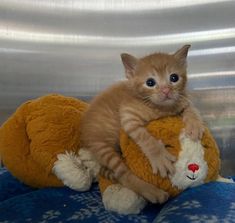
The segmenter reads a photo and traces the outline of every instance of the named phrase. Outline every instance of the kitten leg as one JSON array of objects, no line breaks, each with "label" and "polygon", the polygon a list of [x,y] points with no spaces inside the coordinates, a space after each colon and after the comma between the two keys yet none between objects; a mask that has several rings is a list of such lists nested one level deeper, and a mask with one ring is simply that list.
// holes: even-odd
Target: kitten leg
[{"label": "kitten leg", "polygon": [[121,118],[121,124],[123,128],[126,132],[140,147],[142,151],[146,156],[150,162],[154,174],[159,172],[162,177],[167,177],[168,173],[172,175],[175,169],[173,164],[176,160],[176,158],[168,152],[163,143],[152,136],[144,126],[145,125],[146,113],[141,112],[130,107],[124,109]]},{"label": "kitten leg", "polygon": [[97,143],[92,146],[88,147],[87,147],[95,156],[99,163],[103,166],[113,171],[113,172],[115,179],[125,187],[129,188],[129,189],[134,191],[145,198],[149,201],[153,203],[161,203],[165,202],[168,198],[169,197],[168,193],[167,193],[151,184],[148,183],[139,178],[133,174],[125,164],[119,155],[115,150],[115,149],[104,143]]},{"label": "kitten leg", "polygon": [[111,170],[106,167],[102,166],[101,165],[99,174],[105,178],[112,181],[114,183],[118,182],[117,181],[112,170]]},{"label": "kitten leg", "polygon": [[203,122],[199,113],[192,105],[190,105],[186,108],[185,108],[182,114],[184,123],[185,123],[185,133],[194,141],[201,140],[202,137],[205,129]]}]

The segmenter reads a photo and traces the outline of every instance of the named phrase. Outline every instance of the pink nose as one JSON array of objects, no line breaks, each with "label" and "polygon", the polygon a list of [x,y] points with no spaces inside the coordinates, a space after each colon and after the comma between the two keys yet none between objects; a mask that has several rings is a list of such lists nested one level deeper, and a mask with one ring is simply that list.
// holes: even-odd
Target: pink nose
[{"label": "pink nose", "polygon": [[170,91],[170,88],[168,87],[162,87],[161,90],[161,92],[165,94],[166,95],[168,95]]},{"label": "pink nose", "polygon": [[188,165],[188,170],[192,171],[193,173],[198,170],[199,170],[199,165],[195,164],[197,163],[193,163]]}]

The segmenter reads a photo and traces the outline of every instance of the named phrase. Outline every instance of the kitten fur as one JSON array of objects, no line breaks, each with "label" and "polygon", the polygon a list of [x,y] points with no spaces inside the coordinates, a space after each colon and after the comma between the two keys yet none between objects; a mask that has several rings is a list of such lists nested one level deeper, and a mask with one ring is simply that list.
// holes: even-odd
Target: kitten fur
[{"label": "kitten fur", "polygon": [[[94,98],[87,111],[82,118],[81,129],[81,134],[82,146],[91,152],[100,164],[112,173],[115,179],[124,186],[133,190],[148,200],[154,203],[158,202],[160,203],[165,202],[168,198],[168,194],[164,191],[144,181],[133,174],[124,163],[120,157],[119,140],[119,134],[121,128],[137,143],[150,162],[154,174],[159,172],[162,177],[175,173],[173,164],[176,158],[169,153],[162,142],[153,137],[146,129],[145,126],[149,121],[166,116],[181,114],[185,123],[185,131],[193,140],[197,140],[201,138],[203,133],[203,124],[200,116],[190,101],[186,92],[187,75],[186,70],[187,65],[186,60],[190,45],[185,45],[173,54],[157,53],[138,59],[131,55],[127,54],[122,54],[121,56],[127,79],[116,83]],[[171,81],[171,74],[177,74],[178,80],[175,82]],[[148,82],[151,82],[149,87]]]}]

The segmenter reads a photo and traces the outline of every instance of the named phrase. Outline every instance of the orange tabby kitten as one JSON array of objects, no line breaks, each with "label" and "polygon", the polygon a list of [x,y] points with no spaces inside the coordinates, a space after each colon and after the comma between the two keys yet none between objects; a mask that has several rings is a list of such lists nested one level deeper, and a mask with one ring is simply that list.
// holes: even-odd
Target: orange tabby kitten
[{"label": "orange tabby kitten", "polygon": [[187,80],[186,71],[186,58],[190,45],[186,45],[173,54],[157,53],[139,59],[127,54],[122,54],[121,57],[125,68],[127,80],[121,81],[115,84],[96,97],[90,105],[88,110],[84,115],[81,126],[82,132],[81,136],[83,147],[90,151],[101,165],[111,171],[119,183],[126,187],[133,190],[152,202],[157,202],[161,203],[168,199],[168,194],[162,190],[142,180],[133,174],[124,163],[119,155],[120,151],[118,146],[120,129],[123,128],[126,132],[139,146],[148,159],[154,173],[159,172],[163,178],[174,172],[173,162],[177,159],[168,152],[163,143],[152,136],[145,128],[146,123],[150,121],[164,116],[181,114],[185,123],[185,131],[192,139],[197,140],[201,138],[203,133],[203,125],[200,117],[188,98],[185,88]]}]

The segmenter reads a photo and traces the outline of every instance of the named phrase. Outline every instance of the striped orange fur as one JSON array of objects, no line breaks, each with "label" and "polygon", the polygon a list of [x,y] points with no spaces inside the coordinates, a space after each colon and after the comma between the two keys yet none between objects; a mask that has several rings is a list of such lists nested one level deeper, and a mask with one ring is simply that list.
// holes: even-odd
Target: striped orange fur
[{"label": "striped orange fur", "polygon": [[138,59],[128,54],[122,54],[122,59],[125,69],[127,79],[119,82],[110,87],[94,98],[87,111],[82,118],[81,129],[81,138],[83,147],[92,152],[97,160],[104,168],[102,173],[109,177],[115,178],[121,184],[133,190],[152,202],[164,202],[168,197],[167,193],[144,181],[133,174],[124,163],[120,156],[119,141],[119,135],[121,127],[138,144],[148,159],[152,167],[154,173],[159,172],[164,177],[174,172],[173,162],[176,160],[167,150],[160,139],[156,139],[149,133],[145,127],[146,123],[152,120],[171,115],[181,114],[186,122],[186,132],[195,140],[201,137],[203,130],[203,126],[200,116],[192,105],[189,99],[185,89],[187,81],[186,68],[186,59],[189,47],[190,46],[186,45],[173,54],[157,53]]}]

